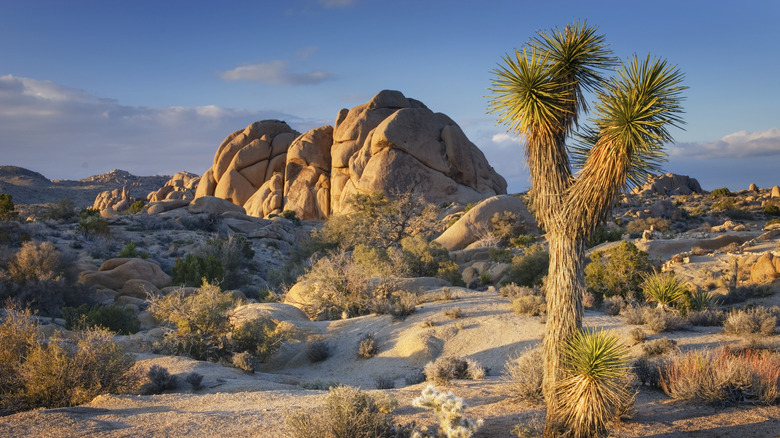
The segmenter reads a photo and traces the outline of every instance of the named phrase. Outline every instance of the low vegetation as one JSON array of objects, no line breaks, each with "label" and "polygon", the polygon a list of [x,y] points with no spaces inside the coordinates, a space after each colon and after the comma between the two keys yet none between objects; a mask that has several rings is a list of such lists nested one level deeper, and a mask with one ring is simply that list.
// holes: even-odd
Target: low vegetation
[{"label": "low vegetation", "polygon": [[655,266],[646,252],[641,251],[632,243],[623,240],[619,245],[612,249],[594,252],[591,256],[591,263],[585,267],[585,281],[587,290],[597,296],[605,299],[614,296],[643,301],[644,297],[641,291],[641,285],[643,281],[643,275],[653,272]]}]

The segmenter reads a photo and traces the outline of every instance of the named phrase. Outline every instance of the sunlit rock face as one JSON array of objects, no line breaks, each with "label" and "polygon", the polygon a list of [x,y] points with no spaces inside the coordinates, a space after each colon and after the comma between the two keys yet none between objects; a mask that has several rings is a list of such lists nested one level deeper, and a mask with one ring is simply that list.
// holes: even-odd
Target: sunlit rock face
[{"label": "sunlit rock face", "polygon": [[506,182],[489,164],[484,155],[467,137],[454,121],[442,113],[434,113],[421,102],[406,97],[399,91],[383,90],[363,105],[339,111],[335,126],[323,126],[299,135],[282,121],[260,121],[228,136],[217,150],[212,166],[202,177],[195,196],[215,196],[243,206],[249,215],[264,217],[290,210],[303,220],[325,219],[332,214],[345,211],[348,199],[356,194],[383,191],[387,193],[413,191],[433,203],[452,202],[475,202],[490,196],[506,193]]}]

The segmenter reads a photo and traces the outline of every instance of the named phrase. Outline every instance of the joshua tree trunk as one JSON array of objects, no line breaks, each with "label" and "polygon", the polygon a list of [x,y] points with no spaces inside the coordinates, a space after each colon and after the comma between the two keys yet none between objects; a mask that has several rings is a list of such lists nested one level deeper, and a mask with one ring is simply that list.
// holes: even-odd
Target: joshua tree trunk
[{"label": "joshua tree trunk", "polygon": [[583,311],[582,298],[584,287],[583,262],[584,256],[584,244],[582,239],[575,236],[556,232],[548,234],[550,260],[549,273],[546,286],[547,316],[544,343],[544,369],[543,392],[548,407],[545,425],[545,436],[551,437],[556,435],[558,431],[557,411],[553,408],[558,406],[557,398],[555,393],[556,383],[561,379],[560,354],[565,342],[569,339],[581,328]]}]

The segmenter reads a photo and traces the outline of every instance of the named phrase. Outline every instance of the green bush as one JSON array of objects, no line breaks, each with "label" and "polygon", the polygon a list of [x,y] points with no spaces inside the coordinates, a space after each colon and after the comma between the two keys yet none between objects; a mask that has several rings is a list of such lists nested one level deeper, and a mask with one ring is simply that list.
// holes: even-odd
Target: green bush
[{"label": "green bush", "polygon": [[182,354],[200,360],[210,360],[214,361],[231,357],[233,353],[249,353],[260,362],[279,348],[289,333],[286,325],[276,323],[269,319],[235,322],[231,321],[231,314],[235,304],[231,292],[222,292],[217,285],[205,282],[195,293],[188,295],[181,289],[164,296],[151,297],[149,310],[157,321],[175,329],[166,334],[156,347],[163,352],[171,354]]},{"label": "green bush", "polygon": [[[653,230],[661,232],[669,232],[671,224],[669,220],[657,217],[651,217],[647,218],[642,218],[636,219],[628,223],[625,230],[630,234],[641,234],[643,231],[648,230],[652,227]],[[619,238],[614,240],[621,240]]]},{"label": "green bush", "polygon": [[126,215],[138,214],[144,211],[145,203],[143,200],[138,200],[134,202],[130,205],[130,207],[123,213]]},{"label": "green bush", "polygon": [[611,229],[606,227],[600,224],[591,234],[586,245],[587,248],[591,248],[596,246],[602,243],[607,242],[617,241],[621,239],[623,234],[625,230],[621,228],[615,228]]},{"label": "green bush", "polygon": [[15,209],[15,205],[12,200],[12,196],[9,194],[0,193],[0,220],[12,220],[18,218],[18,213]]},{"label": "green bush", "polygon": [[528,232],[528,227],[519,219],[515,213],[505,211],[494,213],[490,220],[491,228],[492,228],[491,235],[503,243],[509,242],[512,238]]},{"label": "green bush", "polygon": [[95,215],[91,213],[82,214],[82,218],[79,222],[77,229],[84,237],[91,238],[108,238],[110,235],[110,230],[108,222],[103,219],[99,215]]},{"label": "green bush", "polygon": [[126,244],[119,252],[119,257],[126,258],[136,258],[149,259],[149,253],[143,251],[139,252],[137,249],[137,243],[132,241]]},{"label": "green bush", "polygon": [[[208,240],[198,249],[196,254],[202,257],[206,262],[206,266],[212,269],[217,269],[213,262],[214,261],[218,262],[222,269],[220,277],[209,279],[210,281],[218,279],[222,287],[230,289],[237,288],[243,285],[245,278],[244,268],[246,268],[255,255],[251,242],[244,237],[239,235],[231,235],[227,237],[216,237]],[[209,273],[218,273],[214,271]]]},{"label": "green bush", "polygon": [[70,330],[79,329],[87,329],[95,327],[106,329],[118,334],[125,335],[136,333],[140,329],[140,324],[134,312],[126,308],[114,305],[104,306],[97,304],[93,306],[83,304],[78,307],[62,307],[62,315],[65,320],[65,328]]},{"label": "green bush", "polygon": [[519,256],[515,256],[512,261],[512,266],[508,271],[503,281],[504,284],[514,283],[521,286],[533,287],[541,285],[543,279],[547,274],[549,266],[549,253],[539,245],[534,245],[527,248],[524,254]]},{"label": "green bush", "polygon": [[727,197],[731,197],[735,195],[726,187],[721,187],[723,188],[718,188],[711,191],[710,193],[711,197],[716,198]]},{"label": "green bush", "polygon": [[45,210],[43,214],[44,218],[55,220],[64,220],[66,221],[77,217],[76,208],[75,204],[70,198],[64,197],[59,200],[56,204],[49,205]]},{"label": "green bush", "polygon": [[404,262],[409,274],[414,277],[420,277],[425,276],[442,278],[448,281],[455,286],[463,286],[463,281],[457,265],[451,259],[448,251],[436,242],[429,241],[424,237],[420,235],[410,237],[406,237],[401,240],[401,245]]},{"label": "green bush", "polygon": [[202,283],[204,279],[209,283],[222,281],[224,269],[221,263],[214,256],[205,257],[201,255],[191,254],[187,254],[184,259],[177,258],[172,271],[173,283],[177,285],[192,286],[196,286]]},{"label": "green bush", "polygon": [[337,386],[331,388],[323,407],[313,410],[302,410],[286,415],[285,424],[288,433],[295,438],[392,438],[398,436],[397,430],[391,423],[388,415],[395,406],[392,402],[382,398],[377,394],[368,393],[359,389],[346,386]]},{"label": "green bush", "polygon": [[523,248],[532,245],[536,242],[536,236],[532,234],[524,234],[510,239],[510,243],[517,248]]},{"label": "green bush", "polygon": [[615,295],[631,299],[644,300],[640,287],[643,280],[643,275],[652,272],[655,267],[646,252],[639,250],[633,243],[622,241],[617,247],[607,250],[595,252],[591,255],[591,263],[585,267],[585,281],[587,290],[597,296],[607,298]]},{"label": "green bush", "polygon": [[772,204],[764,206],[764,214],[768,216],[780,216],[780,206]]}]

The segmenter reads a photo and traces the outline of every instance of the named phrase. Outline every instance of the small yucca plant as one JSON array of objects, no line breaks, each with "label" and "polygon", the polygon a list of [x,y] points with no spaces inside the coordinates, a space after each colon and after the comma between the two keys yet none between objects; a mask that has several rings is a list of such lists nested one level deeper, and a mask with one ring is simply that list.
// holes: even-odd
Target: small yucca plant
[{"label": "small yucca plant", "polygon": [[689,310],[696,311],[704,311],[717,304],[717,300],[715,298],[713,293],[706,291],[704,291],[697,287],[695,292],[690,292],[687,298],[687,305]]},{"label": "small yucca plant", "polygon": [[672,272],[654,272],[645,276],[641,287],[648,302],[657,302],[659,307],[665,308],[682,301],[688,293],[686,285]]},{"label": "small yucca plant", "polygon": [[626,348],[620,341],[619,335],[612,331],[596,330],[595,328],[579,331],[564,347],[562,365],[567,376],[558,383],[556,390],[561,406],[560,413],[560,421],[576,438],[602,435],[606,431],[605,424],[618,418],[628,411],[633,401],[633,395],[628,389],[628,353]]}]

